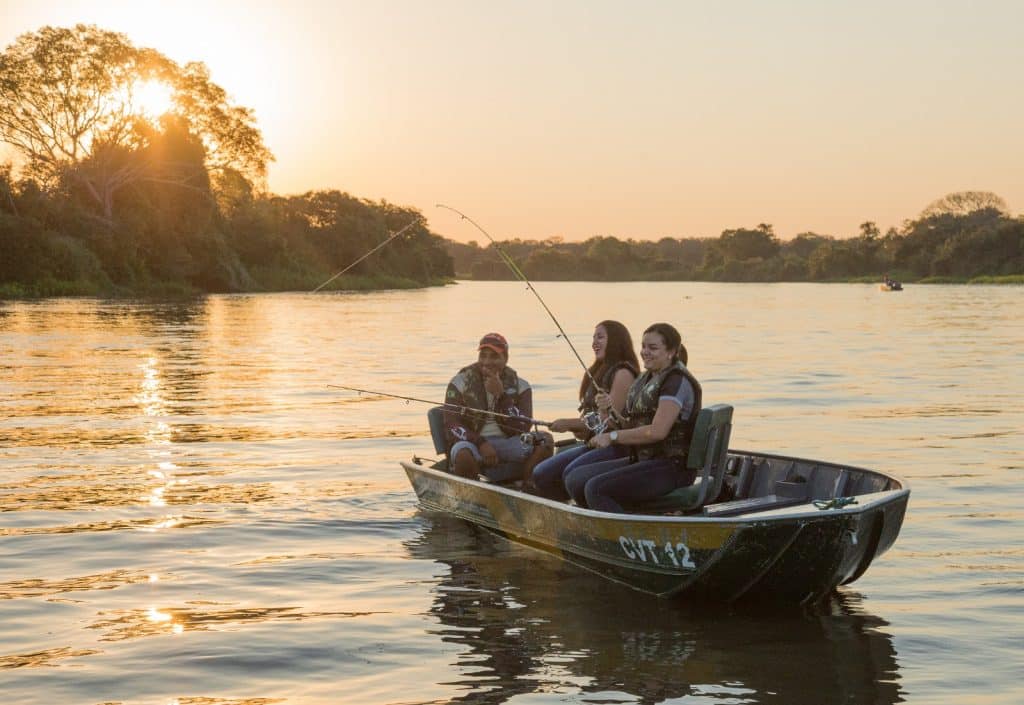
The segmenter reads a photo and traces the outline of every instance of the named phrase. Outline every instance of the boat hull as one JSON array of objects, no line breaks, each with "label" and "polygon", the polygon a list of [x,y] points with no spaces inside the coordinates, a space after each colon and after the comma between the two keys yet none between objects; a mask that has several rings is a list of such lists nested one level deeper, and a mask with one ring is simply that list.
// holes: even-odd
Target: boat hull
[{"label": "boat hull", "polygon": [[530,545],[631,587],[663,597],[689,596],[730,602],[743,599],[761,599],[803,603],[820,600],[841,584],[854,581],[895,541],[904,517],[909,490],[888,490],[860,496],[857,504],[837,509],[818,510],[811,504],[766,512],[754,516],[725,518],[603,513],[533,496],[500,485],[457,477],[439,469],[403,461],[404,468],[423,508],[453,515],[521,543]]}]

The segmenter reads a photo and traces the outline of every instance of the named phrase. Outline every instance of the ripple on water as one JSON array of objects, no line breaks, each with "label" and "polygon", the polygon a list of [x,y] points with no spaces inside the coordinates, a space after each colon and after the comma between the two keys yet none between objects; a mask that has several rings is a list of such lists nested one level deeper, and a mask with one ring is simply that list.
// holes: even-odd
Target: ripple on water
[{"label": "ripple on water", "polygon": [[149,574],[138,571],[121,569],[99,574],[50,579],[36,578],[23,579],[0,583],[0,599],[21,599],[33,597],[46,597],[66,593],[99,590],[112,590],[124,585],[146,582],[150,580]]},{"label": "ripple on water", "polygon": [[0,670],[22,668],[55,667],[62,660],[104,653],[97,649],[74,649],[70,647],[58,647],[29,653],[0,656]]},{"label": "ripple on water", "polygon": [[591,301],[636,332],[658,319],[680,325],[707,403],[734,403],[733,446],[891,470],[910,479],[913,493],[899,541],[856,583],[812,611],[674,604],[650,599],[546,556],[419,509],[397,460],[433,452],[422,406],[329,389],[335,383],[441,401],[449,375],[473,358],[484,319],[511,339],[513,366],[534,384],[537,418],[572,415],[580,371],[533,302],[514,282],[464,282],[453,288],[359,294],[212,296],[174,304],[73,299],[0,303],[3,388],[0,400],[0,661],[4,698],[10,702],[232,705],[433,702],[662,702],[815,705],[837,696],[848,702],[1018,705],[1024,550],[1017,546],[1024,418],[1019,289],[935,286],[889,298],[863,285],[726,285],[682,282],[605,284],[545,283],[545,298],[584,352],[597,317]]}]

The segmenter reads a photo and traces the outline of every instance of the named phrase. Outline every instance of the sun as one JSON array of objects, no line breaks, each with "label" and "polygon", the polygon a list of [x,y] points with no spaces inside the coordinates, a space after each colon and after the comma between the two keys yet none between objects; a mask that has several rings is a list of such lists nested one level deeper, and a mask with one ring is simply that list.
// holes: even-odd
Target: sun
[{"label": "sun", "polygon": [[131,112],[153,120],[170,111],[173,105],[173,88],[166,83],[158,80],[147,79],[138,81],[132,84],[128,91],[128,96]]}]

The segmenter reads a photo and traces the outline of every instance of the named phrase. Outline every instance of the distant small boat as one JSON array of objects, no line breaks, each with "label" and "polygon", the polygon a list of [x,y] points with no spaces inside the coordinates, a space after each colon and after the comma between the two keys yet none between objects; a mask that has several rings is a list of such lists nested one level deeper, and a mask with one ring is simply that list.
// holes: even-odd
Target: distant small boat
[{"label": "distant small boat", "polygon": [[880,284],[880,290],[888,292],[897,292],[903,290],[902,284],[897,281],[887,279]]},{"label": "distant small boat", "polygon": [[[839,585],[855,581],[894,543],[901,528],[910,490],[897,478],[879,472],[827,462],[729,449],[732,406],[716,405],[701,410],[687,465],[698,470],[698,481],[663,498],[621,514],[602,512],[527,494],[507,485],[448,474],[446,458],[427,465],[419,458],[402,464],[422,506],[469,521],[510,539],[553,554],[610,579],[661,597],[688,596],[728,602],[747,599],[809,604],[825,599]],[[434,427],[435,450],[444,453],[444,445]]]}]

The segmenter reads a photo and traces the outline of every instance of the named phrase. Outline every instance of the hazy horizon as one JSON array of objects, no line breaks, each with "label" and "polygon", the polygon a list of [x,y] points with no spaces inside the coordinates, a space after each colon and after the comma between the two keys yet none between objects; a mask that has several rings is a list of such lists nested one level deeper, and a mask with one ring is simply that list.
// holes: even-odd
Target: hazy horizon
[{"label": "hazy horizon", "polygon": [[267,144],[277,158],[269,170],[268,189],[284,195],[328,188],[421,209],[435,232],[460,241],[481,240],[479,232],[434,204],[444,202],[467,213],[497,238],[582,240],[597,235],[639,239],[717,237],[722,230],[770,223],[783,240],[807,230],[843,238],[858,234],[859,223],[871,219],[883,230],[896,227],[948,192],[970,190],[993,191],[1017,214],[1024,205],[1024,132],[1018,128],[1024,96],[1012,83],[1012,72],[1024,63],[1024,46],[1016,38],[1024,7],[1011,2],[862,4],[843,8],[804,2],[707,7],[693,3],[521,3],[514,5],[397,2],[381,8],[352,2],[316,2],[286,7],[238,2],[131,3],[60,0],[37,6],[0,0],[0,45],[43,26],[86,23],[125,33],[135,45],[151,47],[179,62],[202,61],[238,104],[253,108]]}]

